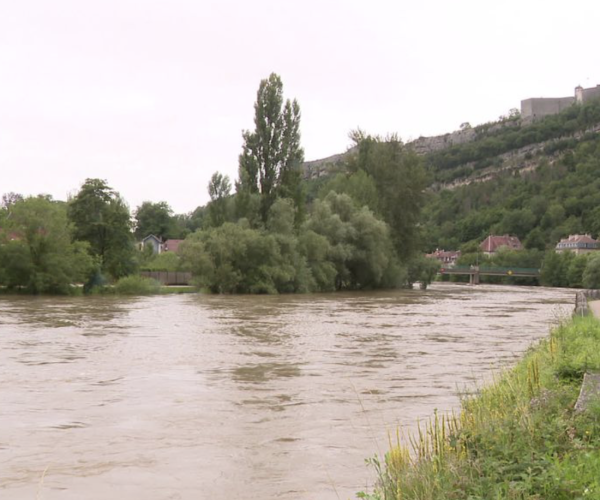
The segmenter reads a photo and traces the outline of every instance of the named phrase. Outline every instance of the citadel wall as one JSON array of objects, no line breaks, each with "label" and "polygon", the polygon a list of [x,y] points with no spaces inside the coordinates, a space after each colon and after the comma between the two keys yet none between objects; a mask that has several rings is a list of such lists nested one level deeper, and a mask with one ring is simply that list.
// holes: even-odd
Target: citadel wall
[{"label": "citadel wall", "polygon": [[581,104],[585,103],[592,99],[600,98],[600,84],[595,87],[585,89],[580,86],[576,87],[573,97],[547,98],[534,98],[526,99],[521,101],[521,116],[524,121],[531,121],[538,118],[559,113],[565,109],[576,103]]},{"label": "citadel wall", "polygon": [[598,86],[592,88],[584,89],[581,87],[576,87],[575,92],[576,99],[578,103],[584,103],[592,99],[600,98],[600,85],[596,85]]},{"label": "citadel wall", "polygon": [[531,120],[542,117],[559,113],[575,103],[575,97],[564,97],[560,98],[532,98],[521,101],[521,115],[523,120]]}]

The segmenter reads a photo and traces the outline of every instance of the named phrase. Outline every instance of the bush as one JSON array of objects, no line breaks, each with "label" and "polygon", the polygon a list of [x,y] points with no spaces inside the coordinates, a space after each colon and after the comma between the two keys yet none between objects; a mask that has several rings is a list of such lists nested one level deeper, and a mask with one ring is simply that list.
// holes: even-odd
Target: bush
[{"label": "bush", "polygon": [[160,283],[154,279],[132,275],[119,279],[115,285],[114,288],[115,293],[121,295],[148,295],[160,293]]}]

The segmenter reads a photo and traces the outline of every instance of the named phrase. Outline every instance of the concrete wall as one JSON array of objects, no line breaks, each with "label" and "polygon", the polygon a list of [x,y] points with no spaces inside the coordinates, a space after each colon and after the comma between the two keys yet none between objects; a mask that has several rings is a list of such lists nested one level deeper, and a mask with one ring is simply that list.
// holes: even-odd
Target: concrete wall
[{"label": "concrete wall", "polygon": [[575,103],[575,97],[563,97],[561,98],[532,98],[521,101],[521,114],[523,119],[528,120],[539,118],[550,115],[557,114]]}]

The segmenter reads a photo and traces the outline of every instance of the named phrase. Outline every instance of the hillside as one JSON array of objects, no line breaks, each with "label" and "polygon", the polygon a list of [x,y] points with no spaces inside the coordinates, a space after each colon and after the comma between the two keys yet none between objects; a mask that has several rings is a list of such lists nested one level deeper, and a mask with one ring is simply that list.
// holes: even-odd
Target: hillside
[{"label": "hillside", "polygon": [[489,233],[517,235],[529,249],[551,249],[562,238],[574,233],[590,233],[596,236],[600,231],[600,101],[595,101],[582,106],[574,106],[557,115],[549,116],[526,126],[517,118],[509,126],[493,127],[479,131],[476,140],[426,155],[424,159],[433,179],[428,201],[424,211],[425,245],[426,249],[443,248],[457,248],[466,242],[482,240]]},{"label": "hillside", "polygon": [[[422,248],[428,252],[436,248],[457,249],[466,243],[479,241],[489,234],[516,234],[524,243],[526,248],[544,250],[553,247],[562,238],[574,233],[590,233],[595,236],[600,235],[600,101],[596,100],[582,105],[574,105],[560,113],[531,122],[523,121],[517,113],[503,120],[474,127],[465,126],[462,130],[438,137],[421,138],[405,145],[422,156],[430,177],[430,185],[422,219]],[[310,163],[314,183],[322,184],[327,176],[344,169],[344,154]]]}]

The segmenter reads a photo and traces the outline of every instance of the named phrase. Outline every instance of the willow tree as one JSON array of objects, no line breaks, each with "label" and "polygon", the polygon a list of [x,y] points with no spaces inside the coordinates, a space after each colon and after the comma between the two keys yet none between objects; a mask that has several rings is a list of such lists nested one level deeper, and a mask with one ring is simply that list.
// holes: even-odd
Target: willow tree
[{"label": "willow tree", "polygon": [[243,131],[244,142],[242,153],[239,158],[239,177],[237,188],[239,197],[242,201],[252,195],[260,194],[260,212],[263,222],[267,221],[270,208],[278,197],[285,197],[293,199],[296,207],[297,215],[302,213],[303,203],[301,185],[301,166],[304,159],[304,153],[300,143],[300,108],[296,100],[283,100],[283,85],[280,77],[273,72],[268,78],[261,81],[257,94],[257,99],[255,104],[254,131]]}]

